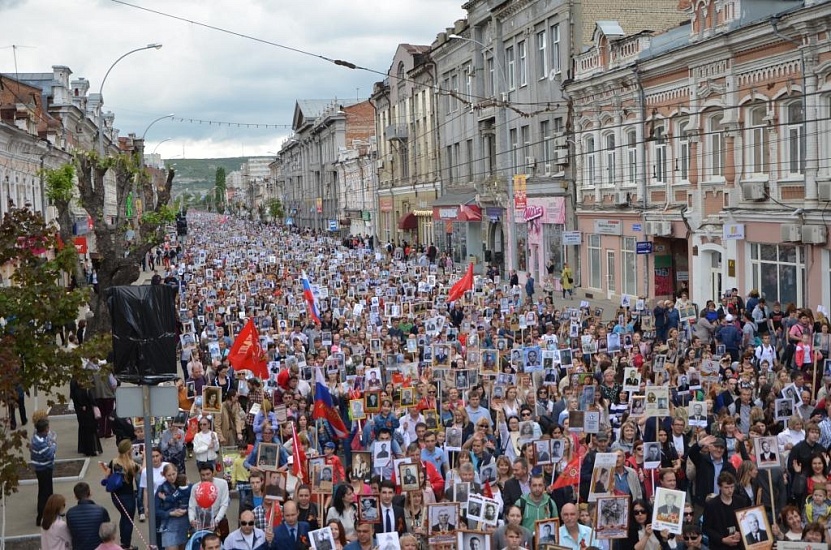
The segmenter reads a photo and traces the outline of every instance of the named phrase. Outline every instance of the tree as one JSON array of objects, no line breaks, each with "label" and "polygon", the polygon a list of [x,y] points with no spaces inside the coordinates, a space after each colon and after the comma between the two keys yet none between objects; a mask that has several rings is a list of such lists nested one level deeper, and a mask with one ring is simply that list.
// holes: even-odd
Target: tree
[{"label": "tree", "polygon": [[[82,357],[104,357],[108,343],[101,338],[92,339],[79,348],[69,350],[56,344],[56,330],[74,322],[86,296],[82,289],[68,290],[64,283],[73,272],[78,257],[72,244],[58,249],[57,228],[45,224],[41,215],[25,209],[14,209],[5,215],[0,230],[0,264],[13,269],[9,285],[0,288],[0,317],[6,321],[0,325],[0,362],[3,366],[0,378],[0,406],[16,402],[17,388],[36,389],[49,394],[52,388],[64,386],[74,376],[84,383],[88,381],[91,373],[82,368]],[[24,429],[12,431],[5,420],[0,423],[0,483],[5,482],[6,495],[17,490],[19,470],[26,465],[25,454],[26,433]],[[59,394],[58,401],[66,399]]]},{"label": "tree", "polygon": [[217,212],[223,212],[225,209],[226,185],[226,173],[225,168],[220,166],[216,169],[215,186],[215,203]]},{"label": "tree", "polygon": [[[128,285],[138,280],[141,261],[146,253],[153,247],[164,242],[166,224],[174,222],[176,210],[169,206],[171,188],[175,172],[169,168],[164,181],[154,182],[147,169],[140,164],[141,152],[124,153],[102,159],[95,151],[75,154],[74,163],[77,174],[77,201],[92,219],[97,251],[101,256],[96,268],[99,291],[89,293],[89,305],[94,317],[88,321],[88,330],[90,334],[111,332],[111,322],[106,302],[107,291],[111,286]],[[61,200],[55,200],[62,236],[71,229],[69,209],[75,191],[50,186],[50,178],[46,177],[49,196],[60,195]],[[104,216],[105,193],[105,175],[112,170],[115,180],[117,213],[114,223],[108,223]],[[131,221],[126,215],[130,194],[142,198],[143,212],[141,217]]]},{"label": "tree", "polygon": [[284,216],[284,209],[282,204],[279,199],[274,198],[269,200],[267,204],[268,212],[272,221],[276,221],[282,219]]}]

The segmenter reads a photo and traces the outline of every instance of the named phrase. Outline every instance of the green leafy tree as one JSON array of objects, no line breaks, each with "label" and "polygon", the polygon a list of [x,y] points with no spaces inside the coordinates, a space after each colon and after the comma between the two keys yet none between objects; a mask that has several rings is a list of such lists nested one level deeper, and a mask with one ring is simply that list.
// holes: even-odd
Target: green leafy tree
[{"label": "green leafy tree", "polygon": [[[15,402],[18,388],[35,389],[49,395],[52,389],[65,386],[74,375],[82,383],[88,383],[90,374],[82,368],[82,357],[104,357],[109,343],[102,338],[92,338],[79,348],[69,350],[57,344],[55,331],[76,321],[79,309],[86,300],[86,293],[81,289],[67,290],[65,283],[73,273],[77,260],[77,253],[72,245],[59,248],[56,228],[45,224],[40,214],[24,209],[15,209],[6,214],[0,227],[0,264],[12,271],[8,283],[0,288],[0,334],[0,364],[2,368],[0,379],[0,406],[4,407]],[[0,483],[5,482],[6,495],[17,490],[19,471],[27,465],[25,429],[11,430],[5,418],[0,424]],[[56,400],[64,401],[63,395],[57,395]]]},{"label": "green leafy tree", "polygon": [[[139,278],[141,261],[149,250],[164,241],[166,227],[175,219],[176,208],[170,206],[170,192],[175,172],[170,168],[162,181],[155,181],[148,170],[140,164],[141,150],[102,159],[96,152],[77,153],[74,159],[74,169],[77,174],[74,189],[67,191],[65,177],[46,178],[47,193],[62,200],[55,200],[63,240],[71,239],[71,224],[70,205],[75,199],[92,219],[97,251],[101,258],[96,267],[99,292],[89,292],[89,305],[93,315],[88,324],[88,333],[110,333],[111,321],[106,302],[109,287],[132,284]],[[105,177],[112,170],[115,181],[115,196],[118,214],[113,224],[105,218]],[[143,214],[131,220],[125,214],[130,193],[142,200]],[[85,284],[81,277],[79,284]]]},{"label": "green leafy tree", "polygon": [[219,166],[216,171],[215,184],[215,199],[216,211],[221,212],[225,210],[226,184],[226,168]]},{"label": "green leafy tree", "polygon": [[267,204],[268,212],[270,216],[272,221],[280,220],[284,218],[284,209],[283,205],[279,199],[274,198],[269,200]]}]

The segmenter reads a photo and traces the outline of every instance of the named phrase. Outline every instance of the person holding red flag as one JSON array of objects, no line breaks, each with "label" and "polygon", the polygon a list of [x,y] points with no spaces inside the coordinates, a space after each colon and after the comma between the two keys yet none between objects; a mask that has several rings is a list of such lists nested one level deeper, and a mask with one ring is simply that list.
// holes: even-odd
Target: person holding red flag
[{"label": "person holding red flag", "polygon": [[259,340],[259,335],[252,319],[249,319],[234,341],[229,354],[228,359],[235,371],[248,370],[252,372],[255,376],[261,379],[267,379],[269,375],[266,356],[262,349]]}]

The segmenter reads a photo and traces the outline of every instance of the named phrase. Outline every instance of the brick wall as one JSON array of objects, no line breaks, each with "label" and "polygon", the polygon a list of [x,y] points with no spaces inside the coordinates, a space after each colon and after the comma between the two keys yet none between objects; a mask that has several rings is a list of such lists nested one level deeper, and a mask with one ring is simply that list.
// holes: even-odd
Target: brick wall
[{"label": "brick wall", "polygon": [[352,140],[368,141],[371,136],[375,134],[375,110],[369,101],[366,101],[350,106],[344,108],[346,115],[346,147],[351,147]]},{"label": "brick wall", "polygon": [[579,0],[575,4],[575,8],[581,17],[577,20],[582,22],[575,27],[575,43],[580,51],[583,45],[590,44],[597,21],[617,21],[628,35],[635,34],[644,30],[649,30],[659,33],[689,20],[688,16],[678,9],[680,0],[626,0],[622,2],[610,2],[606,0]]}]

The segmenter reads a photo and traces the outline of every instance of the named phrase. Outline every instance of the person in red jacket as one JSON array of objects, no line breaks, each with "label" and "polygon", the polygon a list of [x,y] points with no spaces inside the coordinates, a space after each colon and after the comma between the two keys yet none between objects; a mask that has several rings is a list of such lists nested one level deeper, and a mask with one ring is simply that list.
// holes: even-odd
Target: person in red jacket
[{"label": "person in red jacket", "polygon": [[[421,449],[418,442],[413,442],[407,447],[406,454],[413,464],[421,464],[422,470],[436,497],[439,501],[444,493],[444,480],[433,464],[421,460]],[[398,494],[400,492],[400,485],[396,480],[397,472],[393,470],[392,480],[396,485]]]},{"label": "person in red jacket", "polygon": [[333,483],[336,485],[345,481],[346,480],[344,467],[339,457],[335,454],[336,444],[330,441],[324,445],[324,456],[326,465],[330,465],[333,466]]}]

